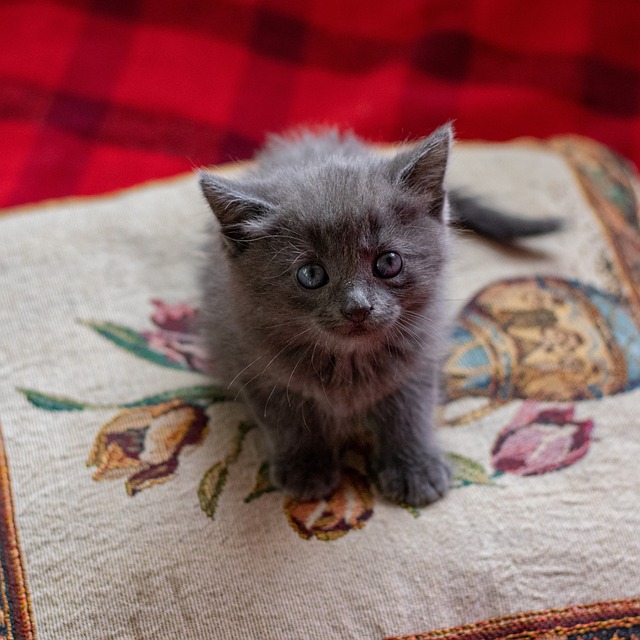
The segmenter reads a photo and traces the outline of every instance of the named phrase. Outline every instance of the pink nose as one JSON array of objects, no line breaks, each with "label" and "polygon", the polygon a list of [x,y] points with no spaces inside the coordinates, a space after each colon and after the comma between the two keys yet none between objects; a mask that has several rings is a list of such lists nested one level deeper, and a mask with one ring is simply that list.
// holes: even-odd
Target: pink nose
[{"label": "pink nose", "polygon": [[341,310],[344,317],[353,322],[358,324],[362,323],[366,320],[369,315],[371,311],[371,307],[354,307],[356,308],[345,309]]}]

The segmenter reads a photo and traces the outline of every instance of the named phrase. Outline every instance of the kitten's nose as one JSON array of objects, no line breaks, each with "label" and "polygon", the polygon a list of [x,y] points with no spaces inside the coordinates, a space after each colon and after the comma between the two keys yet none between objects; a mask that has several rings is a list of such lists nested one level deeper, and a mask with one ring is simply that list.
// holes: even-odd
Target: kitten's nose
[{"label": "kitten's nose", "polygon": [[353,307],[347,307],[342,309],[342,313],[344,317],[353,322],[357,324],[363,323],[369,315],[373,307],[367,306],[355,306]]}]

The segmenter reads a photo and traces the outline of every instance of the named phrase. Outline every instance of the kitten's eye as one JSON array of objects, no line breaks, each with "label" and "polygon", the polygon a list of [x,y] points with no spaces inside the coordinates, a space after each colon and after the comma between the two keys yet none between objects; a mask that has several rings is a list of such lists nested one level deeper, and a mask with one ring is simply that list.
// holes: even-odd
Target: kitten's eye
[{"label": "kitten's eye", "polygon": [[380,255],[376,258],[374,265],[374,274],[378,277],[387,279],[395,277],[401,272],[403,265],[402,257],[397,252],[388,252]]},{"label": "kitten's eye", "polygon": [[308,264],[299,268],[297,272],[297,279],[301,286],[307,289],[316,289],[325,285],[329,280],[328,274],[322,266],[318,264]]}]

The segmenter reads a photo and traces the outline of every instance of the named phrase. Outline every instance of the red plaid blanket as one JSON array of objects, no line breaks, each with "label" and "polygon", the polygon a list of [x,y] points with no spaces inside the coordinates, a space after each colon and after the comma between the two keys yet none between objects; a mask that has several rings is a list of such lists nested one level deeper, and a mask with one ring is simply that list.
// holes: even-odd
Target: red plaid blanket
[{"label": "red plaid blanket", "polygon": [[453,118],[460,137],[499,140],[526,135],[543,136],[574,131],[598,139],[640,164],[640,4],[635,0],[540,0],[524,3],[511,0],[377,0],[346,2],[342,0],[212,0],[176,2],[172,0],[5,0],[0,6],[0,207],[72,194],[92,194],[218,162],[247,157],[268,133],[304,123],[337,123],[371,139],[388,141],[423,135],[442,122]]}]

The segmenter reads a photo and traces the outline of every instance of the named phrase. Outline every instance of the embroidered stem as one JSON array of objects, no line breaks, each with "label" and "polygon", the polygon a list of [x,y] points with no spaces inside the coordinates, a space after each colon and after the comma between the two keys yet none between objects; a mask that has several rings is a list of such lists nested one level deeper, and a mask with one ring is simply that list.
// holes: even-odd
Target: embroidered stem
[{"label": "embroidered stem", "polygon": [[123,409],[154,405],[177,399],[187,402],[205,401],[208,405],[233,399],[222,388],[212,385],[196,385],[154,394],[135,401],[124,403],[100,403],[84,402],[69,398],[41,392],[32,389],[20,388],[16,389],[34,406],[47,411],[77,411],[101,409]]},{"label": "embroidered stem", "polygon": [[236,462],[241,452],[246,436],[257,425],[247,422],[243,422],[238,425],[238,431],[232,442],[231,448],[223,460],[216,463],[205,473],[200,482],[198,489],[198,497],[201,508],[207,516],[213,519],[217,508],[219,498],[227,481],[229,472],[229,467]]}]

